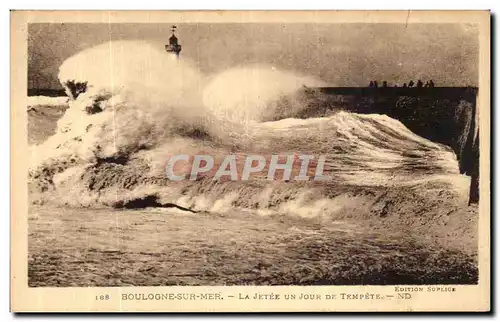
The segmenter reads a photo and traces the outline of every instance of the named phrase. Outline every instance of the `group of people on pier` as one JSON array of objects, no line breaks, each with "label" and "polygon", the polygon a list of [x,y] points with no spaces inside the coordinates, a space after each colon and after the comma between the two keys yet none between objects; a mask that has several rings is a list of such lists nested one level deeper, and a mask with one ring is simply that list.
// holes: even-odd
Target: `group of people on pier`
[{"label": "group of people on pier", "polygon": [[[415,85],[414,80],[410,80],[409,84],[405,83],[404,83],[402,87],[405,88],[414,88],[412,87],[420,88],[424,88],[422,87],[429,88],[434,88],[435,84],[432,79],[426,82],[425,84],[419,79]],[[375,80],[370,82],[368,87],[371,88],[378,88],[379,86],[378,82]],[[385,88],[389,87],[387,81],[383,81],[381,87]],[[393,87],[399,87],[396,83]]]}]

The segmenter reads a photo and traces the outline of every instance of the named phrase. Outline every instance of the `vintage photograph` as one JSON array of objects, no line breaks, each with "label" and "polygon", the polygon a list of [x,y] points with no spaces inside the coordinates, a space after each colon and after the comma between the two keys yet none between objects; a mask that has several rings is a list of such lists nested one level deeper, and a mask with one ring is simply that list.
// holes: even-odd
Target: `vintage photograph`
[{"label": "vintage photograph", "polygon": [[[482,127],[489,118],[489,101],[480,100],[480,93],[490,93],[482,78],[481,26],[474,19],[453,22],[423,21],[411,17],[409,12],[396,22],[285,19],[218,21],[186,19],[113,20],[87,23],[84,18],[47,21],[28,18],[25,29],[26,73],[21,75],[25,82],[26,105],[12,107],[26,114],[27,154],[24,158],[27,196],[27,288],[32,290],[101,287],[119,287],[121,301],[168,300],[168,293],[144,293],[130,287],[315,286],[390,286],[395,299],[410,299],[414,291],[440,292],[449,297],[461,285],[478,286],[485,259],[481,260],[479,225],[490,213],[481,213],[482,185],[489,185],[489,177],[480,177],[490,152],[484,148]],[[215,292],[211,300],[233,299],[242,301],[256,294]],[[289,294],[284,300],[299,298],[325,300],[325,295]],[[374,299],[388,301],[392,298],[361,290]],[[96,300],[107,300],[115,295],[96,293]],[[338,293],[332,299],[351,299],[349,293]],[[196,293],[185,294],[183,300],[198,300]]]},{"label": "vintage photograph", "polygon": [[211,285],[308,285],[477,284],[478,160],[479,156],[476,96],[478,89],[478,34],[475,25],[463,24],[130,24],[30,23],[28,31],[28,138],[31,150],[29,174],[29,287]]}]

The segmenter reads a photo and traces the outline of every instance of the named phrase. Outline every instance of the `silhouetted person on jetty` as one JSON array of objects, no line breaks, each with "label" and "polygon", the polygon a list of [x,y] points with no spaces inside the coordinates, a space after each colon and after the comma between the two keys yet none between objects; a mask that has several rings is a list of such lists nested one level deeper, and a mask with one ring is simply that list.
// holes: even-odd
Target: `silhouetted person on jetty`
[{"label": "silhouetted person on jetty", "polygon": [[417,81],[417,88],[422,88],[424,84],[423,83],[420,79]]},{"label": "silhouetted person on jetty", "polygon": [[372,81],[370,81],[369,86],[369,88],[373,88],[374,86],[374,82]]},{"label": "silhouetted person on jetty", "polygon": [[413,80],[411,80],[408,85],[408,87],[412,88],[414,85],[414,84]]},{"label": "silhouetted person on jetty", "polygon": [[404,83],[403,86],[403,88],[407,88],[408,87],[407,83]]},{"label": "silhouetted person on jetty", "polygon": [[432,81],[434,80],[430,80],[429,82],[429,86],[430,88],[434,88],[435,86],[434,82]]},{"label": "silhouetted person on jetty", "polygon": [[383,81],[382,87],[387,88],[388,86],[387,81]]},{"label": "silhouetted person on jetty", "polygon": [[374,87],[377,88],[378,88],[378,85],[377,81],[374,81]]}]

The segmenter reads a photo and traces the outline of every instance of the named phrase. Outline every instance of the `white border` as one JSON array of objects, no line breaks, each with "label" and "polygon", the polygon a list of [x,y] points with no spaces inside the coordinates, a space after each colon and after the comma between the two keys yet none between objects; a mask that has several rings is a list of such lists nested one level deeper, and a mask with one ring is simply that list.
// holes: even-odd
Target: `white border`
[{"label": "white border", "polygon": [[[3,227],[6,231],[1,236],[1,247],[4,264],[1,268],[2,272],[2,290],[0,294],[0,301],[2,305],[0,317],[2,321],[11,321],[16,317],[8,313],[10,296],[9,291],[9,265],[7,265],[10,251],[9,216],[10,197],[9,192],[10,129],[9,102],[10,89],[9,62],[10,49],[9,42],[9,8],[24,9],[154,9],[231,9],[235,10],[254,9],[351,9],[358,10],[379,9],[392,10],[410,8],[415,9],[492,9],[492,13],[498,13],[500,1],[484,1],[480,0],[468,1],[438,2],[434,0],[420,0],[416,2],[386,1],[382,2],[366,1],[324,1],[316,0],[300,1],[290,1],[249,0],[241,1],[227,0],[223,1],[219,0],[202,1],[184,0],[177,3],[170,3],[151,0],[132,1],[127,3],[121,1],[119,6],[97,0],[73,1],[48,1],[19,0],[15,1],[4,1],[5,9],[1,11],[1,33],[4,45],[1,52],[3,62],[2,66],[1,89],[3,107],[0,119],[0,145],[7,150],[7,156],[1,159],[2,182],[1,189],[3,199],[1,203]],[[255,315],[251,317],[266,320],[278,318],[277,316],[267,316]],[[76,316],[58,317],[59,322],[72,320]],[[500,124],[500,117],[498,111],[494,116],[493,124]],[[493,93],[498,92],[499,86],[492,78]],[[104,321],[105,316],[92,316],[93,321]],[[421,318],[421,316],[399,316],[393,317],[398,319],[407,318]],[[493,150],[500,148],[499,140],[494,140]],[[347,317],[337,317],[327,316],[323,318],[333,318],[347,321]],[[500,192],[497,191],[491,200],[499,200]],[[499,220],[497,219],[493,231],[499,231]],[[498,96],[491,104],[498,107]],[[429,321],[436,320],[440,317],[425,317]],[[187,318],[184,316],[172,316],[168,319],[181,318]],[[363,317],[349,317],[349,320],[358,320]],[[37,317],[31,316],[22,320],[33,320]],[[387,319],[387,316],[377,316],[376,319]],[[142,318],[129,316],[128,319],[135,320]],[[200,316],[190,317],[196,320],[203,318]],[[235,316],[226,318],[230,320],[240,318]],[[495,32],[493,33],[495,43],[498,39]],[[299,319],[308,319],[312,317],[303,316]],[[491,59],[498,58],[498,54],[494,52],[495,56]],[[496,67],[491,76],[495,77]],[[496,214],[492,208],[492,217]],[[163,319],[165,316],[156,316]],[[116,317],[121,319],[126,316]],[[495,126],[491,126],[494,132]],[[42,318],[47,320],[47,316]]]}]

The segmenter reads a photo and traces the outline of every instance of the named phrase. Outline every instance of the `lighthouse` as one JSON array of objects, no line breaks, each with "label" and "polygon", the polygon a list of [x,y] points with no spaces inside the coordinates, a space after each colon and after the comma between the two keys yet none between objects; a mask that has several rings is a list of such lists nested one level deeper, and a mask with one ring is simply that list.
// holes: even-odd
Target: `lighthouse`
[{"label": "lighthouse", "polygon": [[169,53],[174,53],[178,58],[181,50],[181,46],[182,45],[178,44],[178,39],[175,35],[175,32],[177,27],[174,24],[171,28],[172,35],[171,36],[169,39],[169,44],[167,45],[165,45],[165,50]]}]

